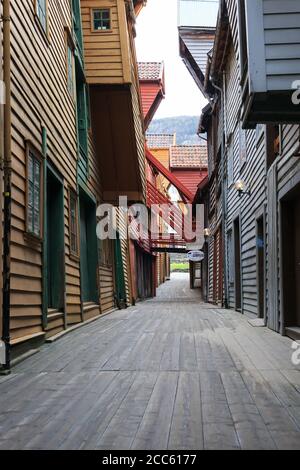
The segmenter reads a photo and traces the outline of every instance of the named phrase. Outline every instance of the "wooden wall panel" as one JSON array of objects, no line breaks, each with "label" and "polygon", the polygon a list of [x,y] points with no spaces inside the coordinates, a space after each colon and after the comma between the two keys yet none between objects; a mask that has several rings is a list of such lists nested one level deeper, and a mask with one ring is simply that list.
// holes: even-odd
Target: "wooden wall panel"
[{"label": "wooden wall panel", "polygon": [[11,300],[12,340],[42,331],[42,244],[32,243],[24,236],[25,228],[25,190],[26,186],[25,173],[26,166],[25,143],[29,139],[37,150],[42,153],[42,126],[47,129],[47,158],[64,178],[65,208],[65,223],[67,311],[76,321],[80,321],[79,263],[70,262],[68,247],[68,187],[76,188],[77,145],[76,140],[76,112],[74,98],[68,93],[66,76],[65,25],[72,29],[72,20],[69,2],[60,3],[53,0],[49,0],[49,39],[42,30],[35,15],[33,0],[26,0],[20,3],[14,0],[11,3],[12,29],[11,43],[12,65],[11,81],[12,85],[12,207],[11,283],[12,287]]},{"label": "wooden wall panel", "polygon": [[[124,7],[124,1],[120,2],[117,0],[81,0],[81,8],[85,54],[85,63],[87,80],[89,84],[120,84],[124,83],[123,62],[121,40],[121,28],[124,28],[124,25],[120,25],[120,20],[118,8]],[[111,12],[111,20],[112,30],[109,32],[92,32],[91,11],[92,8],[110,8]]]}]

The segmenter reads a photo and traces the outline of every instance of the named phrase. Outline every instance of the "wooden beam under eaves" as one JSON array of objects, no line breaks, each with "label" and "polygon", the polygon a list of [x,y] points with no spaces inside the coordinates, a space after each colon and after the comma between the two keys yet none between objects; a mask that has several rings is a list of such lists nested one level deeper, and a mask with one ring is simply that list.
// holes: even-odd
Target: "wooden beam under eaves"
[{"label": "wooden beam under eaves", "polygon": [[194,195],[163,165],[159,162],[149,150],[146,146],[146,157],[150,164],[154,166],[172,185],[176,187],[176,188],[186,201],[187,202],[192,203],[194,199]]}]

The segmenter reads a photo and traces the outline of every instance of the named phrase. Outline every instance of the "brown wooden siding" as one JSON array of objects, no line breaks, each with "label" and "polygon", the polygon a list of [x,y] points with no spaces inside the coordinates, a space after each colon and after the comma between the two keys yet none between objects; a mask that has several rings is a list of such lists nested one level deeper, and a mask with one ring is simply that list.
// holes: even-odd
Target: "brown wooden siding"
[{"label": "brown wooden siding", "polygon": [[[47,129],[47,143],[48,149],[47,158],[64,178],[65,210],[65,244],[68,245],[68,187],[76,188],[76,164],[77,160],[75,103],[67,89],[65,55],[65,25],[72,29],[70,6],[67,1],[59,6],[57,2],[49,0],[49,41],[42,31],[35,16],[33,0],[26,0],[22,2],[11,1],[12,29],[11,44],[12,66],[11,80],[12,84],[12,232],[11,255],[11,335],[13,340],[22,337],[37,333],[42,331],[42,244],[31,244],[25,236],[25,192],[26,184],[25,175],[26,161],[25,142],[29,139],[38,151],[42,152],[42,125]],[[79,275],[79,264],[70,262],[68,251],[65,255],[66,267],[66,287],[68,294],[68,302],[67,311],[71,316],[80,312],[80,302],[78,281]],[[75,295],[72,301],[69,294],[72,289]]]},{"label": "brown wooden siding", "polygon": [[[125,10],[125,4],[123,0],[81,0],[81,9],[85,50],[85,63],[87,80],[89,84],[120,84],[124,83],[123,65],[124,59],[123,55],[126,49],[121,45],[121,35],[125,26],[124,20]],[[111,12],[111,22],[112,30],[107,32],[92,32],[91,12],[93,8],[110,8]]]}]

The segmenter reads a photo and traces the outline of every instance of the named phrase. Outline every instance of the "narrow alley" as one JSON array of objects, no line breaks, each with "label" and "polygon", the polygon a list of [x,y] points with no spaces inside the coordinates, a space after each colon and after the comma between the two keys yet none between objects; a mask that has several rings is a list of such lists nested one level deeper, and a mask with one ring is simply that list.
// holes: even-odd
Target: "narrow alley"
[{"label": "narrow alley", "polygon": [[39,353],[16,366],[9,377],[0,377],[0,449],[7,449],[222,449],[298,449],[300,445],[300,371],[292,362],[292,341],[265,328],[251,326],[249,317],[199,302],[198,290],[190,291],[188,274],[173,274],[171,280],[159,288],[157,298],[100,318],[50,345],[44,345]]}]

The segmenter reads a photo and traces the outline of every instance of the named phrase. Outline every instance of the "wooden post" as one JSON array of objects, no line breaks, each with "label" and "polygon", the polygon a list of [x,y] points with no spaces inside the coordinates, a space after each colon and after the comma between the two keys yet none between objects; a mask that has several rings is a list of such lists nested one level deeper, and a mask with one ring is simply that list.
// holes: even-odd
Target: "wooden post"
[{"label": "wooden post", "polygon": [[10,369],[10,251],[11,229],[11,58],[10,43],[11,29],[10,6],[10,0],[3,0],[3,36],[4,52],[3,56],[4,70],[5,94],[4,119],[4,229],[3,252],[3,320],[2,339],[5,344],[6,354],[5,367],[6,371]]},{"label": "wooden post", "polygon": [[2,307],[3,297],[2,291],[3,287],[3,280],[2,276],[3,268],[3,204],[3,171],[4,151],[3,147],[4,141],[4,118],[3,114],[4,110],[4,93],[3,70],[2,64],[3,52],[3,41],[2,26],[0,23],[0,274],[1,272],[0,281],[0,338],[2,337],[3,317],[2,313],[3,313]]}]

